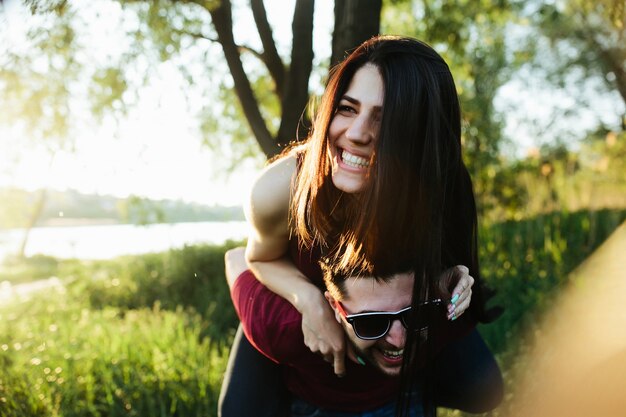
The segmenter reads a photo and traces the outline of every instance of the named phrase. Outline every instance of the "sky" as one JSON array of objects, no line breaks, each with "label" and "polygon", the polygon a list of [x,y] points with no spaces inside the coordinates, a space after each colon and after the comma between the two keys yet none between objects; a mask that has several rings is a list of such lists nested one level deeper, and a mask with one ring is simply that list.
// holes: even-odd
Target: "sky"
[{"label": "sky", "polygon": [[[188,113],[179,75],[173,67],[165,64],[151,84],[141,92],[136,108],[115,124],[110,118],[100,125],[92,124],[77,135],[75,150],[57,153],[51,164],[47,151],[29,145],[18,128],[0,127],[0,186],[16,186],[32,190],[45,187],[61,190],[74,189],[84,193],[96,193],[124,197],[133,194],[156,199],[175,199],[211,205],[242,205],[247,197],[249,188],[262,168],[263,160],[259,152],[259,158],[238,165],[236,171],[229,172],[210,149],[202,144],[195,117]],[[90,44],[102,51],[98,57],[113,53],[121,38],[109,29],[122,11],[112,2],[97,1],[90,5],[100,14],[92,18],[89,36],[93,37]],[[19,6],[17,0],[6,3],[4,33],[12,47],[24,47],[25,22],[34,22]],[[268,17],[274,28],[275,39],[287,45],[290,40],[290,27],[294,1],[267,2]],[[333,10],[318,7],[316,11],[316,46],[328,44]],[[251,16],[236,16],[236,38],[254,44],[256,38]],[[329,54],[322,48],[318,48],[318,54]]]}]

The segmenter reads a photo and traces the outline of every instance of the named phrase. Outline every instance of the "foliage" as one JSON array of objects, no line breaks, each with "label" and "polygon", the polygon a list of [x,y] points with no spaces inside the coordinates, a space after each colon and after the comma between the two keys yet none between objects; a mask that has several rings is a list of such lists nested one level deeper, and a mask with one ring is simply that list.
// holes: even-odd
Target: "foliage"
[{"label": "foliage", "polygon": [[165,213],[151,200],[133,195],[126,199],[123,204],[118,205],[118,209],[120,210],[122,219],[126,222],[142,225],[146,225],[152,223],[161,223],[165,222]]},{"label": "foliage", "polygon": [[211,321],[211,325],[206,327],[204,335],[209,336],[213,343],[220,343],[231,336],[227,330],[233,326],[236,320],[225,283],[223,255],[225,249],[236,246],[236,242],[229,242],[224,247],[208,246],[188,246],[181,249],[174,249],[164,253],[149,254],[137,257],[123,257],[116,260],[95,262],[88,270],[91,280],[76,276],[69,290],[79,294],[89,294],[89,303],[92,308],[101,309],[111,306],[125,310],[144,308],[152,308],[158,305],[161,310],[176,310],[180,305],[197,312],[204,318]]},{"label": "foliage", "polygon": [[[382,27],[383,32],[397,33],[416,37],[432,45],[444,58],[449,65],[456,82],[462,109],[463,125],[462,139],[467,163],[474,180],[480,210],[488,210],[500,202],[497,185],[492,179],[500,167],[498,158],[502,141],[503,116],[495,110],[494,99],[499,88],[508,81],[518,65],[507,41],[507,31],[518,18],[520,3],[513,1],[503,1],[499,2],[458,0],[450,2],[420,1],[394,1],[383,10]],[[494,199],[480,199],[484,195],[489,195]]]},{"label": "foliage", "polygon": [[26,227],[32,214],[35,195],[19,189],[13,188],[6,188],[4,189],[0,189],[0,199],[3,203],[0,207],[0,228],[21,227]]},{"label": "foliage", "polygon": [[65,4],[53,8],[54,12],[45,16],[38,16],[39,24],[32,26],[21,46],[8,43],[2,45],[3,54],[0,64],[0,93],[3,99],[0,109],[0,123],[7,125],[18,125],[27,138],[46,149],[52,155],[62,149],[71,148],[70,140],[72,127],[70,117],[72,108],[71,97],[77,90],[76,80],[83,67],[83,63],[75,57],[76,52],[81,46],[76,34],[75,25],[81,23],[69,5]]},{"label": "foliage", "polygon": [[43,255],[36,255],[31,257],[7,257],[0,266],[0,281],[6,281],[12,284],[16,284],[35,281],[35,280],[44,279],[68,272],[69,268],[80,261],[68,261],[60,263],[56,258]]},{"label": "foliage", "polygon": [[499,97],[511,119],[510,134],[513,140],[531,140],[534,144],[553,147],[564,146],[574,152],[580,143],[599,130],[611,130],[618,133],[626,130],[626,50],[624,44],[626,13],[623,0],[603,0],[599,1],[571,0],[548,2],[531,0],[525,3],[520,15],[521,24],[515,27],[517,49],[516,53],[522,60],[520,69],[516,72],[514,86],[515,96]]},{"label": "foliage", "polygon": [[[256,134],[280,142],[286,138],[281,129],[287,119],[285,96],[291,70],[298,64],[280,39],[274,39],[267,19],[255,19],[255,34],[241,34],[238,22],[252,22],[253,8],[263,9],[263,1],[252,1],[249,6],[239,2],[210,2],[121,0],[107,3],[121,40],[117,53],[91,52],[84,45],[88,41],[86,23],[90,14],[100,13],[100,7],[71,5],[67,2],[29,2],[41,23],[27,34],[30,48],[10,48],[0,67],[0,89],[7,107],[0,117],[18,130],[29,130],[37,141],[56,148],[71,148],[71,127],[76,125],[77,105],[88,98],[92,117],[122,116],[126,108],[135,104],[142,88],[167,68],[177,73],[188,98],[189,111],[198,115],[198,130],[203,142],[225,157],[215,162],[217,172],[232,168],[247,157],[260,164],[263,158],[250,136],[250,110],[241,103],[250,102],[258,111]],[[621,90],[624,67],[624,3],[617,0],[570,0],[554,3],[531,1],[479,1],[385,0],[381,18],[381,32],[415,36],[432,44],[448,61],[457,83],[463,111],[463,138],[465,153],[474,181],[481,213],[501,219],[537,214],[535,209],[520,214],[525,201],[533,200],[527,185],[545,180],[538,172],[535,160],[511,161],[501,154],[505,139],[520,141],[524,135],[516,131],[506,139],[503,132],[505,113],[495,104],[502,87],[514,78],[543,89],[566,88],[576,102],[557,104],[565,107],[550,112],[551,119],[540,123],[528,117],[532,108],[506,109],[522,121],[534,141],[550,141],[550,147],[568,146],[568,152],[577,152],[570,144],[588,134],[579,130],[563,135],[546,136],[546,129],[570,124],[562,121],[595,110],[582,91],[594,86],[592,97],[597,97],[596,83],[584,84],[585,80],[602,81],[602,101],[612,101]],[[229,75],[234,66],[215,56],[224,56],[225,43],[215,25],[216,17],[227,22],[225,33],[233,30],[237,39],[233,51],[253,94],[242,101],[237,80]],[[623,130],[624,121],[611,115],[598,116],[591,130]],[[158,211],[144,210],[147,206],[137,199],[133,216],[141,223],[159,218]],[[326,71],[327,56],[314,58],[315,79],[321,79]],[[548,148],[541,155],[542,161],[551,156]],[[107,59],[91,59],[100,54],[107,54]],[[340,2],[346,7],[359,2]],[[559,209],[559,204],[551,204],[548,209]],[[295,3],[308,7],[308,0]],[[289,140],[295,129],[288,128]],[[215,14],[223,8],[225,15]],[[229,12],[235,18],[228,22]]]},{"label": "foliage", "polygon": [[[214,415],[222,376],[237,321],[231,305],[224,277],[223,252],[238,243],[231,242],[224,246],[195,246],[163,253],[86,263],[55,261],[61,278],[67,286],[0,307],[0,415],[10,417],[59,416],[124,416],[133,415],[198,416]],[[508,393],[514,393],[516,369],[524,366],[518,360],[530,341],[526,335],[560,289],[567,285],[567,274],[596,248],[626,217],[625,210],[602,211],[556,212],[525,220],[483,225],[479,232],[483,279],[497,291],[494,303],[505,306],[505,314],[494,323],[481,326],[480,331],[494,351],[504,372]],[[457,411],[442,410],[443,417],[463,415]],[[40,264],[45,270],[51,263],[51,259],[42,259]],[[495,415],[506,410],[510,397]]]},{"label": "foliage", "polygon": [[626,105],[626,31],[626,7],[623,0],[568,0],[553,4],[541,4],[533,18],[546,36],[552,41],[553,47],[557,50],[562,61],[562,65],[570,71],[576,67],[583,69],[586,77],[597,75],[606,82],[610,89],[617,89]]},{"label": "foliage", "polygon": [[[188,79],[190,92],[201,86],[203,95],[201,108],[195,110],[199,116],[204,141],[220,152],[230,141],[237,144],[245,143],[250,148],[251,131],[265,153],[278,150],[276,143],[270,143],[278,137],[277,126],[285,124],[284,114],[304,106],[306,96],[301,107],[298,103],[304,99],[296,97],[300,92],[289,88],[297,85],[291,82],[295,80],[303,86],[305,93],[308,86],[308,73],[300,67],[312,64],[310,58],[290,62],[278,54],[270,26],[266,19],[263,1],[254,2],[248,7],[232,7],[230,1],[189,2],[172,0],[153,1],[119,0],[125,12],[137,16],[135,30],[128,32],[134,39],[129,61],[148,59],[154,65],[168,61],[175,62],[179,70]],[[254,21],[263,45],[262,49],[258,48],[259,39],[234,42],[233,33],[233,13],[250,13],[251,9],[254,14]],[[307,31],[306,21],[299,20],[300,24],[294,25],[294,32]],[[311,21],[312,17],[312,2],[299,1],[297,7],[311,5]],[[305,47],[296,50],[291,56],[307,51]],[[294,33],[293,41],[298,42],[299,37]],[[213,59],[217,55],[227,59]],[[224,137],[230,138],[225,143]]]},{"label": "foliage", "polygon": [[489,204],[484,205],[490,209],[483,211],[484,218],[491,222],[503,219],[517,220],[552,211],[598,210],[604,208],[626,208],[626,132],[617,133],[603,129],[593,134],[575,152],[562,145],[544,146],[531,153],[525,158],[511,161],[501,158],[499,170],[492,173],[489,178],[493,183],[493,193],[477,196]]},{"label": "foliage", "polygon": [[[137,93],[140,86],[148,84],[152,78],[158,76],[159,71],[166,63],[182,76],[182,86],[188,99],[189,112],[198,115],[198,125],[202,141],[218,154],[237,159],[239,152],[229,152],[221,148],[231,143],[238,151],[244,142],[247,148],[252,150],[249,131],[242,122],[244,118],[231,85],[227,78],[228,70],[222,59],[212,58],[221,55],[219,44],[215,41],[209,11],[217,6],[217,1],[198,2],[172,1],[167,0],[155,1],[120,0],[116,2],[121,8],[124,19],[133,22],[123,28],[129,44],[128,49],[114,65],[118,68],[123,68],[135,76],[122,85],[116,78],[103,80],[102,88],[123,87],[122,94]],[[100,112],[105,113],[110,108],[101,105]]]}]

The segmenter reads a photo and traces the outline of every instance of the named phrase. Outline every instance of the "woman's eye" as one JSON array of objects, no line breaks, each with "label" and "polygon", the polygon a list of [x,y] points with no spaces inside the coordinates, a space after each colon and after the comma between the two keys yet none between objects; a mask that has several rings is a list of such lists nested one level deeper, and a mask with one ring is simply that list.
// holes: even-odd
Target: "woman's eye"
[{"label": "woman's eye", "polygon": [[354,113],[355,111],[356,110],[352,107],[347,105],[339,105],[337,109],[338,112],[347,113]]}]

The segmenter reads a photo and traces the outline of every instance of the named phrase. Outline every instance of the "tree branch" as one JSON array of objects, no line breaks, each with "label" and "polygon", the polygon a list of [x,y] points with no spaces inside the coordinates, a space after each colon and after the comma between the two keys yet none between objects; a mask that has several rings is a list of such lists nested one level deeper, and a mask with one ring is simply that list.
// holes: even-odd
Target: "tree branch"
[{"label": "tree branch", "polygon": [[186,35],[191,37],[195,39],[207,40],[215,43],[219,43],[219,39],[213,38],[203,34],[204,33],[197,32],[193,32],[185,30],[176,29],[172,28],[172,31],[180,35]]},{"label": "tree branch", "polygon": [[617,48],[607,49],[603,49],[601,45],[594,39],[593,41],[597,49],[598,54],[602,57],[602,61],[606,64],[607,69],[613,73],[615,77],[615,85],[625,105],[626,103],[626,71],[624,68],[624,62],[623,51]]},{"label": "tree branch", "polygon": [[241,52],[248,52],[250,53],[263,62],[264,62],[263,55],[264,54],[260,52],[247,45],[238,45],[238,50]]},{"label": "tree branch", "polygon": [[599,59],[603,74],[605,77],[607,72],[612,71],[615,77],[615,85],[625,105],[626,103],[626,71],[624,67],[624,63],[626,58],[626,50],[623,46],[609,47],[605,46],[605,43],[598,39],[598,31],[592,23],[590,23],[588,17],[583,14],[579,17],[584,21],[582,41],[586,41],[590,45],[590,49],[594,51]]},{"label": "tree branch", "polygon": [[[298,128],[298,124],[308,101],[308,87],[310,74],[312,69],[313,53],[313,41],[312,36],[313,28],[314,0],[297,0],[292,25],[293,38],[291,56],[291,63],[285,86],[285,93],[282,102],[282,117],[276,141],[280,144],[286,144],[295,139]],[[304,132],[300,132],[303,137]]]},{"label": "tree branch", "polygon": [[285,67],[277,51],[273,37],[271,27],[268,22],[265,8],[262,0],[250,0],[251,9],[263,47],[263,53],[259,56],[265,64],[276,85],[276,92],[281,100],[283,97],[285,78]]},{"label": "tree branch", "polygon": [[[180,35],[186,35],[196,39],[206,40],[215,43],[220,43],[219,39],[210,37],[199,32],[193,32],[185,30],[172,29],[172,31]],[[260,61],[265,62],[264,60],[263,53],[260,52],[249,46],[245,45],[236,45],[239,51],[245,51],[250,53],[260,60]]]},{"label": "tree branch", "polygon": [[233,79],[236,93],[242,106],[243,111],[253,133],[261,147],[262,151],[269,157],[274,155],[279,151],[279,147],[273,138],[261,114],[258,103],[254,94],[248,78],[243,68],[238,47],[235,43],[233,35],[232,14],[232,8],[230,0],[221,0],[219,7],[210,10],[213,24],[217,33],[219,42],[222,46],[227,64]]}]

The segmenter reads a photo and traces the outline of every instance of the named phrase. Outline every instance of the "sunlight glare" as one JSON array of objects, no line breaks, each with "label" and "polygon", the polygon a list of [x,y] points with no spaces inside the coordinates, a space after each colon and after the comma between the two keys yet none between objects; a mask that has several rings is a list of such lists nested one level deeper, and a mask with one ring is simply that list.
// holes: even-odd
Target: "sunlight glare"
[{"label": "sunlight glare", "polygon": [[517,359],[525,363],[521,384],[515,384],[514,394],[518,404],[511,416],[560,417],[578,417],[595,416],[612,417],[623,416],[626,405],[624,378],[626,374],[626,311],[623,307],[623,296],[626,292],[626,282],[623,278],[622,258],[626,250],[626,223],[623,223],[596,252],[572,273],[570,286],[557,297],[548,315],[535,332],[535,340],[530,356]]}]

